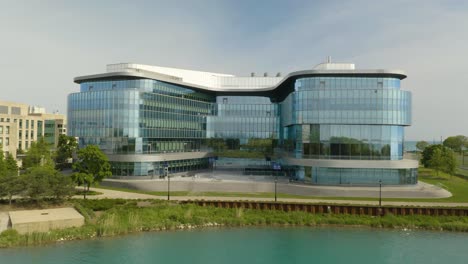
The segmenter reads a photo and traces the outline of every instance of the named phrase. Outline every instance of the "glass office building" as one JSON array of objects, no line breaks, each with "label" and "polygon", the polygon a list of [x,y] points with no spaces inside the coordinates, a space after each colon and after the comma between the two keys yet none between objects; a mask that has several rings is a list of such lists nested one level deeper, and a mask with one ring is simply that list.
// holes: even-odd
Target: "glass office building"
[{"label": "glass office building", "polygon": [[401,90],[401,80],[407,76],[400,70],[356,70],[352,64],[323,63],[313,69],[290,73],[286,76],[238,77],[231,75],[126,63],[109,65],[106,73],[79,77],[74,80],[80,85],[80,92],[70,94],[68,100],[69,134],[79,138],[80,147],[90,144],[98,145],[109,157],[114,177],[143,178],[158,177],[165,174],[165,166],[170,174],[185,173],[205,169],[241,170],[245,174],[267,174],[284,175],[292,179],[318,185],[374,185],[380,183],[397,185],[417,183],[417,162],[403,159],[404,127],[411,125],[411,92]]}]

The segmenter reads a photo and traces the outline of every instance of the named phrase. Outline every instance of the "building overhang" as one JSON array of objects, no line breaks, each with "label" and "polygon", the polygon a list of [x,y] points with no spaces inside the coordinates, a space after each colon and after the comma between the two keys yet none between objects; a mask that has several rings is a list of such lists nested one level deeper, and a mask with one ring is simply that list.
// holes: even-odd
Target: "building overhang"
[{"label": "building overhang", "polygon": [[83,82],[128,79],[150,79],[178,85],[186,88],[202,92],[206,92],[218,96],[228,95],[233,96],[240,96],[244,95],[269,97],[274,101],[282,101],[289,94],[294,91],[294,84],[297,79],[312,77],[370,77],[397,78],[401,80],[406,78],[405,73],[401,70],[387,70],[383,69],[365,70],[307,70],[292,72],[287,75],[275,85],[266,87],[250,88],[216,87],[212,87],[185,82],[181,77],[163,74],[144,70],[134,69],[136,70],[121,71],[75,77],[74,82],[79,84]]}]

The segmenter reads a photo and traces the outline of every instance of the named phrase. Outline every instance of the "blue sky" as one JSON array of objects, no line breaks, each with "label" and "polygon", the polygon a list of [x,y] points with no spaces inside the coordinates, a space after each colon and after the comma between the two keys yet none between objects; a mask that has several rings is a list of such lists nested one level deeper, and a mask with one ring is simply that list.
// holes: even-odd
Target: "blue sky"
[{"label": "blue sky", "polygon": [[103,72],[108,63],[127,62],[247,75],[251,72],[286,73],[293,70],[310,69],[330,55],[336,62],[354,62],[358,68],[398,68],[406,71],[409,77],[402,83],[403,89],[413,92],[413,126],[407,129],[406,138],[430,140],[457,134],[468,134],[468,76],[466,72],[468,56],[468,1],[379,1],[211,1],[205,0],[177,1],[13,1],[0,0],[0,76],[1,86],[0,99],[44,106],[50,111],[66,112],[66,95],[79,89],[72,81],[75,76]]}]

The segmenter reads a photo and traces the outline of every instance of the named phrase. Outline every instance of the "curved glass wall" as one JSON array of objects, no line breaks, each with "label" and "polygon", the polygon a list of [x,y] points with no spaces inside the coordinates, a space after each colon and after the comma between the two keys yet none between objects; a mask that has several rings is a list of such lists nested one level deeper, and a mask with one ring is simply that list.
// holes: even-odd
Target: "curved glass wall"
[{"label": "curved glass wall", "polygon": [[[111,162],[111,171],[114,176],[128,177],[137,176],[147,176],[157,178],[165,176],[164,165],[165,162]],[[168,169],[168,174],[180,173],[203,169],[208,168],[208,159],[205,158],[201,159],[191,159],[181,160],[167,161]]]},{"label": "curved glass wall", "polygon": [[317,159],[344,159],[367,160],[399,160],[403,158],[403,127],[399,126],[363,125],[338,125],[316,124],[308,125],[301,125],[289,126],[285,131],[285,139],[283,145],[283,149],[292,156],[296,158]]},{"label": "curved glass wall", "polygon": [[[265,161],[266,157],[272,157],[274,148],[276,147],[279,135],[279,108],[277,104],[271,103],[269,98],[265,97],[245,96],[218,96],[216,106],[216,115],[208,117],[207,124],[207,143],[213,150],[214,154],[221,158],[216,164],[221,164],[221,160],[229,159],[230,167],[244,168],[246,170],[257,168],[254,165],[245,163],[245,159],[254,160],[261,160]],[[224,166],[217,166],[220,168]]]},{"label": "curved glass wall", "polygon": [[370,124],[393,125],[411,125],[411,93],[406,91],[394,90],[358,89],[345,89],[325,90],[321,90],[313,90],[297,91],[290,94],[281,104],[281,117],[284,126],[309,123],[348,124]]},{"label": "curved glass wall", "polygon": [[[115,80],[85,82],[80,84],[81,92],[69,95],[68,100],[69,133],[79,138],[80,147],[91,144],[98,145],[106,154],[138,154],[145,153],[152,154],[161,153],[201,151],[206,150],[206,125],[207,117],[214,114],[216,110],[214,106],[215,97],[192,90],[155,80],[141,79]],[[147,176],[160,175],[162,164],[147,162],[141,163],[135,162],[131,163],[111,162],[113,175],[120,176]],[[169,162],[169,173],[174,173],[196,169],[207,168],[207,159],[190,159],[183,161]]]},{"label": "curved glass wall", "polygon": [[114,154],[155,153],[197,151],[203,148],[203,141],[206,137],[206,122],[207,116],[212,115],[215,111],[213,103],[207,101],[214,101],[214,97],[173,85],[153,80],[140,79],[142,80],[124,80],[89,82],[81,83],[82,92],[71,94],[68,99],[69,111],[69,128],[70,134],[79,137],[81,146],[91,144],[99,145],[101,149],[107,153]]},{"label": "curved glass wall", "polygon": [[155,80],[147,79],[133,79],[129,80],[117,80],[95,81],[86,82],[80,83],[80,91],[83,92],[101,90],[135,89],[145,92],[150,92],[176,97],[180,97],[193,99],[198,101],[213,102],[213,96],[175,85]]},{"label": "curved glass wall", "polygon": [[397,78],[356,77],[355,77],[310,77],[298,79],[295,85],[295,90],[308,90],[317,89],[315,90],[324,89],[400,89],[400,84],[401,80]]},{"label": "curved glass wall", "polygon": [[318,159],[347,159],[370,160],[398,160],[403,158],[403,145],[404,137],[403,126],[411,125],[411,93],[400,90],[400,80],[395,78],[336,77],[313,77],[298,79],[295,83],[295,91],[288,96],[281,104],[282,146],[287,155],[297,158]]},{"label": "curved glass wall", "polygon": [[378,185],[380,180],[384,185],[394,185],[417,184],[417,168],[407,169],[384,169],[364,168],[360,169],[350,168],[332,168],[310,167],[298,167],[294,169],[296,180],[300,180],[309,183],[319,185],[357,185],[355,186],[364,185]]}]

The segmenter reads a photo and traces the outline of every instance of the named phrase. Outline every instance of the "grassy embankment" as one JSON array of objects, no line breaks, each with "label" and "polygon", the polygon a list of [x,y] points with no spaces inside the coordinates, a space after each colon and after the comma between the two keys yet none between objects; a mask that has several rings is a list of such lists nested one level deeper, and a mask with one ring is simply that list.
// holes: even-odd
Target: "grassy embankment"
[{"label": "grassy embankment", "polygon": [[39,245],[69,240],[80,240],[121,235],[134,232],[184,229],[221,226],[228,227],[251,226],[325,226],[331,225],[342,226],[366,226],[376,228],[402,228],[436,230],[459,231],[468,232],[468,217],[428,216],[398,216],[388,215],[380,217],[349,215],[338,215],[330,213],[322,214],[314,214],[303,212],[264,211],[251,209],[232,209],[209,207],[203,207],[191,204],[181,204],[170,202],[154,200],[141,202],[118,199],[116,200],[75,200],[67,201],[68,205],[73,205],[86,218],[86,223],[83,227],[60,230],[55,230],[45,233],[34,233],[26,235],[19,235],[15,230],[8,230],[0,234],[0,247]]},{"label": "grassy embankment", "polygon": [[[440,172],[437,176],[437,173],[431,169],[424,168],[420,167],[418,176],[420,181],[435,185],[445,189],[451,192],[453,196],[448,198],[433,198],[435,199],[417,198],[408,199],[406,198],[383,198],[382,201],[422,202],[435,202],[468,203],[468,171],[465,179],[460,169],[456,177]],[[269,198],[274,198],[274,193],[239,193],[231,192],[227,193],[213,192],[171,192],[171,196],[197,196],[220,197],[236,197]],[[306,196],[285,194],[279,193],[278,198],[314,199],[337,200],[351,200],[374,201],[378,201],[378,197],[324,197]],[[131,189],[100,186],[98,188],[139,193],[161,196],[167,195],[167,192],[140,191]]]}]

